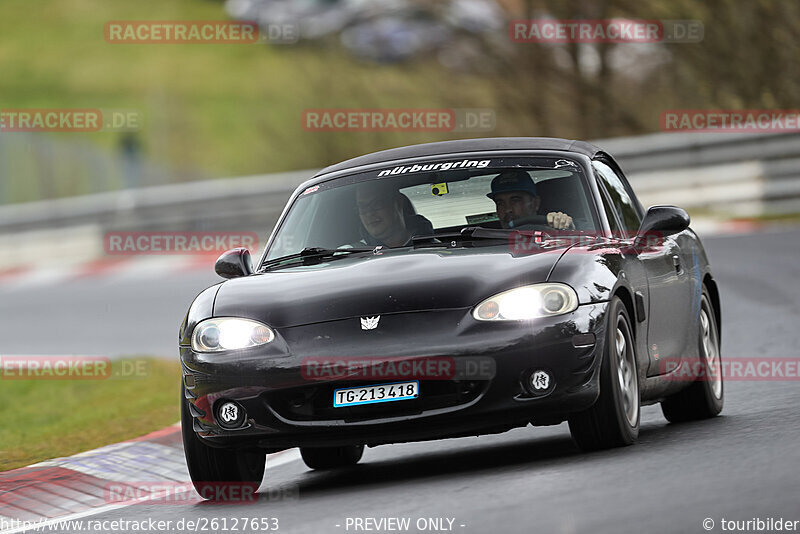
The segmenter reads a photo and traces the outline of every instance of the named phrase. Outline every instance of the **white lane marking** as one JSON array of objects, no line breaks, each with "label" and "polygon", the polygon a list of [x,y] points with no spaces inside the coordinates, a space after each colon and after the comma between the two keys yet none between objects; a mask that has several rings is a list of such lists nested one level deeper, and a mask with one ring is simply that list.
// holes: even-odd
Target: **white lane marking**
[{"label": "white lane marking", "polygon": [[[116,504],[111,504],[72,514],[39,522],[35,521],[27,525],[0,531],[3,534],[13,534],[25,532],[32,530],[42,530],[50,526],[57,525],[64,525],[65,522],[72,521],[124,508],[159,498],[171,496],[168,491],[157,492],[147,496]],[[301,459],[299,449],[295,448],[267,455],[267,470],[271,467],[275,467],[289,463]]]}]

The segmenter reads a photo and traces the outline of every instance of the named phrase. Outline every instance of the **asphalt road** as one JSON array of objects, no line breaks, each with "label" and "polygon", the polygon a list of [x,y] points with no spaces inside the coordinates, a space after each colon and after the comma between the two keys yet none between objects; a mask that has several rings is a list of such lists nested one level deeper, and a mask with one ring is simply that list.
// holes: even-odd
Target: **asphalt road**
[{"label": "asphalt road", "polygon": [[172,274],[164,275],[154,272],[131,277],[109,275],[96,278],[84,278],[28,287],[0,286],[0,354],[33,355],[86,355],[116,357],[131,355],[149,355],[167,358],[177,358],[178,328],[193,298],[203,289],[223,280],[213,272],[213,265],[209,265],[207,272],[194,270],[180,275]]},{"label": "asphalt road", "polygon": [[[713,532],[723,531],[720,521],[778,518],[800,520],[800,385],[797,381],[727,382],[724,414],[710,421],[678,425],[668,424],[657,406],[644,408],[639,443],[631,447],[591,454],[580,453],[571,441],[567,426],[519,429],[500,435],[385,446],[367,450],[361,463],[353,469],[326,473],[311,472],[299,460],[269,468],[263,487],[264,497],[257,505],[139,505],[100,514],[85,519],[165,520],[227,518],[229,530],[235,517],[278,518],[279,532],[324,534],[343,532],[449,532],[442,529],[417,529],[418,519],[453,518],[451,531],[473,534],[528,533],[594,533],[705,532],[703,520],[714,520]],[[797,357],[800,344],[800,231],[792,230],[751,235],[708,238],[705,242],[723,296],[723,357]],[[51,344],[54,331],[76,343],[76,335],[88,348],[112,346],[115,339],[126,352],[160,352],[160,342],[149,346],[146,339],[169,317],[173,340],[181,311],[205,279],[154,280],[152,287],[94,287],[90,284],[24,296],[24,310],[43,327],[34,338]],[[347,518],[391,518],[411,518],[409,530],[370,530],[347,528]],[[15,347],[28,346],[13,337],[37,331],[36,325],[18,334],[4,325],[3,342]],[[278,500],[269,498],[281,487],[294,488],[297,498]],[[0,294],[4,321],[23,297],[10,303]],[[71,315],[63,329],[50,323],[63,313]],[[135,317],[130,325],[109,323]],[[39,307],[49,300],[51,304],[43,311]],[[68,304],[70,294],[80,297]]]}]

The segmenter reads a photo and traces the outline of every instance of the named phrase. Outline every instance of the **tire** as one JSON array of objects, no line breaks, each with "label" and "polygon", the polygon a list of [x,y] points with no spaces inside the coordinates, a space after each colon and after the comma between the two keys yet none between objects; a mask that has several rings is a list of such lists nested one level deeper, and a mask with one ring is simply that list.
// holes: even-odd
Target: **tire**
[{"label": "tire", "polygon": [[353,445],[349,446],[315,448],[301,447],[300,450],[303,461],[310,469],[320,470],[331,469],[351,466],[357,464],[363,455],[364,445]]},{"label": "tire", "polygon": [[214,448],[203,443],[193,430],[193,419],[189,411],[188,402],[184,396],[184,387],[181,391],[181,423],[184,451],[188,469],[192,482],[196,490],[205,500],[252,500],[264,476],[266,461],[266,451],[244,451]]},{"label": "tire", "polygon": [[631,324],[626,308],[618,297],[614,297],[609,304],[606,341],[603,353],[600,374],[600,394],[595,404],[585,411],[570,415],[568,419],[569,427],[574,441],[583,451],[591,451],[629,445],[635,442],[638,436],[640,417],[640,400],[636,348],[633,340]]},{"label": "tire", "polygon": [[[719,336],[715,313],[707,290],[704,285],[701,296],[700,310],[698,317],[698,342],[701,361],[705,366],[703,376],[700,380],[694,381],[691,385],[661,402],[662,413],[668,421],[675,423],[711,418],[719,414],[723,408],[724,400],[724,393]],[[717,369],[713,373],[710,369]]]}]

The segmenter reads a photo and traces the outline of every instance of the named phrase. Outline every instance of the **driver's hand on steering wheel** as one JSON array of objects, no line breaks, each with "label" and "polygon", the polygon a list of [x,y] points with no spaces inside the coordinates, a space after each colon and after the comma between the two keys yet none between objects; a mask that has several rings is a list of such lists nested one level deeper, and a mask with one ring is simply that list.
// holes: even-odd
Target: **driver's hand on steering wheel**
[{"label": "driver's hand on steering wheel", "polygon": [[572,217],[562,212],[549,212],[546,216],[548,225],[556,229],[563,230],[571,229],[575,229]]}]

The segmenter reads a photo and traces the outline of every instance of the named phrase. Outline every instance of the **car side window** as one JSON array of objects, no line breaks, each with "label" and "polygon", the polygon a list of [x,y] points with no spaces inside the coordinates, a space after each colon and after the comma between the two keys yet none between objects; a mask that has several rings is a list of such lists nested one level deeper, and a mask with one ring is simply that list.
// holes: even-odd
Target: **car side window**
[{"label": "car side window", "polygon": [[618,236],[622,233],[619,224],[616,213],[612,208],[610,202],[606,189],[597,172],[594,173],[597,177],[601,200],[606,217],[609,223],[609,226],[614,236]]},{"label": "car side window", "polygon": [[612,204],[612,208],[617,214],[625,232],[629,236],[635,235],[639,228],[641,221],[633,201],[630,196],[620,176],[609,166],[603,162],[595,160],[591,163],[605,188],[610,198]]}]

